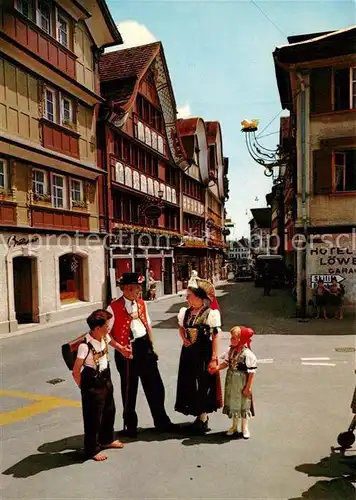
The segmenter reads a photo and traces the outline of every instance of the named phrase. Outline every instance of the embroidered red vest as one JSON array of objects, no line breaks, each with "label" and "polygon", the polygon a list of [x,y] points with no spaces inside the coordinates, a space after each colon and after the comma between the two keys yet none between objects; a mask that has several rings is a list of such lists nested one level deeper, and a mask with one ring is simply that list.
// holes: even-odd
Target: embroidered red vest
[{"label": "embroidered red vest", "polygon": [[[130,327],[132,319],[131,315],[126,310],[124,297],[121,297],[110,304],[114,314],[114,324],[110,334],[116,341],[125,346],[129,344],[130,340]],[[142,322],[145,327],[147,332],[149,331],[149,326],[147,318],[146,311],[145,302],[141,299],[136,299],[138,314],[139,318]]]}]

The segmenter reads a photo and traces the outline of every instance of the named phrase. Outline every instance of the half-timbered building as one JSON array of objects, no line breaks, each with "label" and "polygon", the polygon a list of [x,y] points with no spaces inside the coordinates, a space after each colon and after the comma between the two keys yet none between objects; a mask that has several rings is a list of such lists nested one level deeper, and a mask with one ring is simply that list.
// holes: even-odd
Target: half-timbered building
[{"label": "half-timbered building", "polygon": [[101,92],[106,99],[98,125],[98,140],[101,151],[102,167],[107,173],[107,181],[102,206],[108,232],[112,235],[110,249],[110,261],[112,292],[115,296],[115,282],[122,272],[140,272],[148,278],[150,274],[156,282],[156,296],[174,293],[176,289],[176,281],[174,259],[174,247],[179,244],[182,231],[182,220],[180,210],[181,188],[181,172],[189,166],[177,131],[176,104],[162,45],[158,42],[146,45],[108,53],[103,56],[100,65]]},{"label": "half-timbered building", "polygon": [[0,232],[0,333],[8,333],[24,327],[31,328],[46,324],[87,316],[92,309],[102,306],[105,296],[105,251],[100,233],[97,180],[102,173],[97,163],[96,132],[96,115],[98,106],[101,101],[98,66],[99,56],[104,47],[123,43],[104,0],[91,1],[9,0],[0,5]]}]

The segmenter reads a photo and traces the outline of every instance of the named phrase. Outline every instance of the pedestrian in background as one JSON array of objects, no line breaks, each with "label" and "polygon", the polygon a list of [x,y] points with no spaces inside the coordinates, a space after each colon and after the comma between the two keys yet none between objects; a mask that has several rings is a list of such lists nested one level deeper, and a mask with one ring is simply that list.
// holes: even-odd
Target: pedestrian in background
[{"label": "pedestrian in background", "polygon": [[343,290],[342,286],[338,283],[335,277],[332,277],[331,284],[329,288],[329,294],[330,304],[333,308],[334,312],[334,318],[342,320],[343,318],[342,299],[343,301]]},{"label": "pedestrian in background", "polygon": [[149,300],[155,300],[156,296],[156,282],[154,278],[154,274],[152,270],[149,272],[148,285],[148,292]]},{"label": "pedestrian in background", "polygon": [[319,278],[317,286],[315,290],[314,289],[314,294],[316,298],[316,306],[317,310],[316,319],[320,319],[320,314],[322,314],[323,319],[327,319],[326,310],[327,296],[329,292],[328,288],[324,285],[324,282],[322,278]]},{"label": "pedestrian in background", "polygon": [[263,274],[264,294],[264,296],[270,296],[270,294],[272,287],[272,276],[271,271],[268,264],[266,263],[264,267]]},{"label": "pedestrian in background", "polygon": [[[229,416],[232,420],[232,425],[227,432],[227,436],[231,436],[238,432],[239,426],[239,419],[241,419],[241,429],[244,439],[249,439],[250,433],[248,426],[248,421],[254,414],[251,389],[254,377],[257,367],[257,360],[255,355],[250,349],[251,341],[254,331],[250,328],[235,326],[230,330],[230,349],[223,357],[223,362],[216,367],[215,372],[228,368],[225,385],[223,413]],[[211,373],[214,373],[214,368],[210,368]]]}]

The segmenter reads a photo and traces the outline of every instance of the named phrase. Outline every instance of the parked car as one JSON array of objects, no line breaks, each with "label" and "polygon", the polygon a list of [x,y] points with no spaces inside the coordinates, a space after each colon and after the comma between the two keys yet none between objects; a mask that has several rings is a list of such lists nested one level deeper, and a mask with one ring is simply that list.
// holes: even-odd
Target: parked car
[{"label": "parked car", "polygon": [[252,270],[250,267],[245,267],[247,268],[241,268],[236,271],[235,276],[235,280],[236,282],[243,281],[253,281],[254,277]]}]

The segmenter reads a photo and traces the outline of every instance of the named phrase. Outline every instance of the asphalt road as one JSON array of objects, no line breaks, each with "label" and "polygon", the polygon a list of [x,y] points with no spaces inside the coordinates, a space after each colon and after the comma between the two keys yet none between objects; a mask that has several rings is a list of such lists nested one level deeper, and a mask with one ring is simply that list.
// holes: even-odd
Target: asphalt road
[{"label": "asphalt road", "polygon": [[[355,340],[354,335],[309,334],[258,334],[253,341],[253,349],[260,361],[254,387],[256,414],[250,425],[251,440],[228,439],[223,433],[229,426],[229,420],[219,412],[210,417],[211,431],[206,437],[194,438],[183,431],[175,436],[157,435],[150,429],[152,422],[142,391],[138,395],[139,426],[143,429],[137,440],[128,442],[123,450],[109,450],[109,461],[98,463],[81,461],[82,425],[79,394],[61,358],[60,345],[83,331],[84,323],[75,323],[67,326],[2,340],[1,443],[1,482],[3,499],[161,499],[226,498],[243,500],[254,499],[276,499],[355,500],[356,448],[340,455],[336,440],[338,433],[347,428],[351,419],[350,403],[354,386]],[[160,357],[160,367],[166,390],[166,407],[173,421],[183,423],[190,420],[173,411],[180,346],[174,318],[184,298],[178,297],[149,305],[155,326],[156,347]],[[261,326],[267,321],[278,323],[278,316],[266,306],[255,307],[260,292],[253,291],[249,284],[228,286],[221,292],[227,326],[241,322],[241,317],[250,315]],[[117,411],[116,426],[119,431],[122,427],[118,376],[113,366],[113,379],[116,392]],[[223,333],[221,343],[221,352],[228,346],[228,334]],[[57,378],[64,380],[54,385],[47,382]],[[246,296],[249,289],[251,297],[243,302],[240,295]],[[254,311],[248,311],[246,301],[254,305]]]}]

